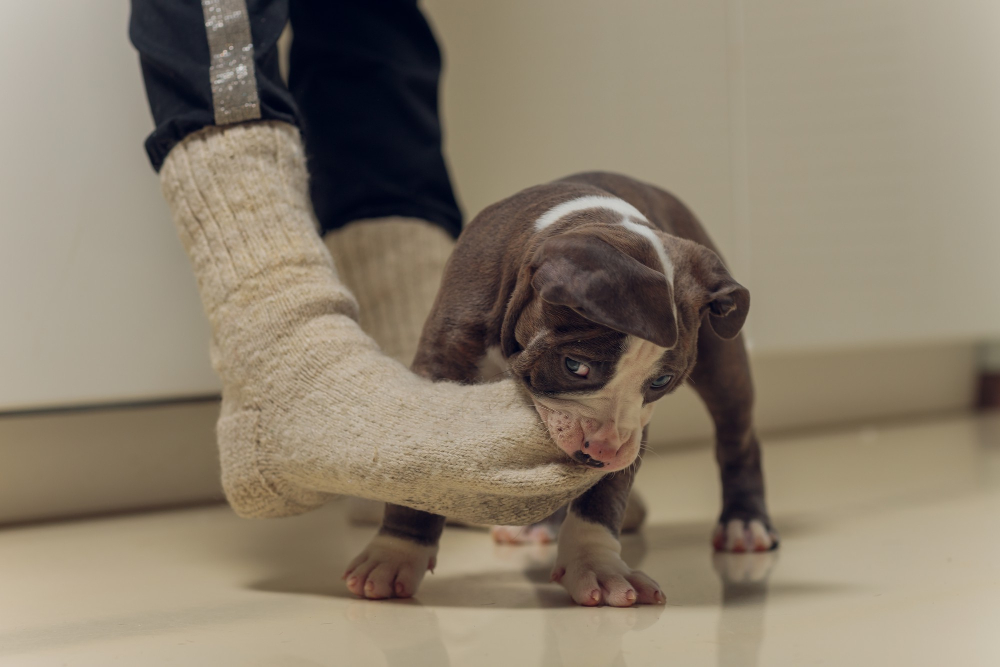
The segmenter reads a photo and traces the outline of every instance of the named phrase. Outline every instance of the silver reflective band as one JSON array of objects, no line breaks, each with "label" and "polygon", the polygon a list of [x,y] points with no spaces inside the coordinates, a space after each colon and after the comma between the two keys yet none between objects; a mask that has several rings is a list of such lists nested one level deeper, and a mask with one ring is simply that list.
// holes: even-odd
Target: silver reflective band
[{"label": "silver reflective band", "polygon": [[255,76],[254,52],[245,0],[202,0],[203,12],[211,57],[210,74],[215,123],[221,125],[261,118],[260,108]]}]

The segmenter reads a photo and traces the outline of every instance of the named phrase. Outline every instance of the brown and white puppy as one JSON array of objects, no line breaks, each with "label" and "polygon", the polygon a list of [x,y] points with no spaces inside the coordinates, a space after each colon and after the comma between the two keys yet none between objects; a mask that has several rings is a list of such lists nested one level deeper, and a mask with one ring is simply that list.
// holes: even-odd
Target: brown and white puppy
[{"label": "brown and white puppy", "polygon": [[[447,265],[440,292],[425,327],[412,369],[428,378],[476,382],[482,360],[497,353],[528,394],[569,465],[587,465],[610,473],[571,504],[561,528],[554,576],[579,604],[624,606],[665,601],[658,584],[622,562],[618,537],[654,402],[688,381],[704,400],[715,423],[723,494],[722,511],[713,538],[716,549],[732,551],[765,550],[776,547],[778,539],[766,511],[759,445],[752,427],[752,386],[745,350],[739,333],[749,310],[749,292],[731,277],[699,222],[679,200],[663,190],[620,175],[588,172],[525,190],[484,210],[465,228]],[[426,570],[433,567],[445,518],[389,504],[379,534],[344,574],[351,592],[371,598],[414,595]]]}]

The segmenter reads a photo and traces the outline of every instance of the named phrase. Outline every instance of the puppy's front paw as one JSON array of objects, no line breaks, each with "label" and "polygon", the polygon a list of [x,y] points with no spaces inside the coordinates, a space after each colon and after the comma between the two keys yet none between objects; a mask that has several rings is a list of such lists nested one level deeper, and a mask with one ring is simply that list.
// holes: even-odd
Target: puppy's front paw
[{"label": "puppy's front paw", "polygon": [[726,521],[722,521],[716,526],[712,539],[713,547],[718,551],[738,553],[749,552],[760,552],[769,551],[777,548],[779,541],[777,532],[768,528],[764,521],[760,519],[745,520],[741,519],[730,519]]},{"label": "puppy's front paw", "polygon": [[370,599],[381,599],[394,597],[407,598],[415,594],[427,570],[433,571],[436,564],[437,545],[427,546],[393,536],[378,534],[368,545],[349,565],[342,577],[346,582],[347,588],[356,595]]},{"label": "puppy's front paw", "polygon": [[649,604],[665,604],[665,596],[656,582],[640,571],[631,569],[622,559],[620,543],[605,526],[583,519],[570,509],[560,532],[559,548],[555,567],[552,573],[552,581],[558,581],[566,589],[577,604],[588,606],[606,605],[618,607],[629,607],[636,603]]},{"label": "puppy's front paw", "polygon": [[632,569],[613,551],[594,550],[578,554],[563,564],[558,563],[552,573],[552,580],[560,583],[576,603],[585,606],[595,606],[603,604],[616,607],[629,607],[636,603],[645,604],[665,604],[665,597],[657,583],[641,571]]}]

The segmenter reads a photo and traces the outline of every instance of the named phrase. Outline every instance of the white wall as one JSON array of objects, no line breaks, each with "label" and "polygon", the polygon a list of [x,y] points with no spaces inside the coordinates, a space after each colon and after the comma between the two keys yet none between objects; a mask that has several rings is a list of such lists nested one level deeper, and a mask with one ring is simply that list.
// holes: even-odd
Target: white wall
[{"label": "white wall", "polygon": [[208,393],[217,390],[207,355],[208,332],[197,296],[194,280],[159,191],[158,181],[147,161],[141,144],[152,128],[136,57],[127,39],[128,2],[56,1],[6,4],[0,30],[0,88],[5,94],[0,109],[0,146],[0,410]]},{"label": "white wall", "polygon": [[[443,92],[448,148],[460,195],[469,213],[522,187],[586,168],[616,169],[671,188],[698,212],[753,295],[752,333],[758,355],[961,340],[1000,335],[1000,261],[1000,85],[1000,3],[959,0],[829,0],[825,1],[735,0],[426,0],[449,63]],[[190,272],[141,146],[151,127],[135,55],[127,41],[127,2],[9,3],[0,30],[0,125],[0,410],[203,394],[218,389],[207,360],[207,331]]]}]

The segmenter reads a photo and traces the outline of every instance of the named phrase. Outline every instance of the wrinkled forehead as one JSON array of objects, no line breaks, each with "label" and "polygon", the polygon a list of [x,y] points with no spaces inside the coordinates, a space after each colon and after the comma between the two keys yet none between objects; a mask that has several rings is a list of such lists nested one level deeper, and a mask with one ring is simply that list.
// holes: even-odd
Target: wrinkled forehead
[{"label": "wrinkled forehead", "polygon": [[535,299],[522,315],[517,324],[517,337],[528,346],[538,346],[549,349],[559,349],[566,347],[582,352],[586,351],[589,359],[610,360],[619,356],[624,352],[628,335],[605,326],[590,321],[568,307],[548,303],[540,299]]}]

